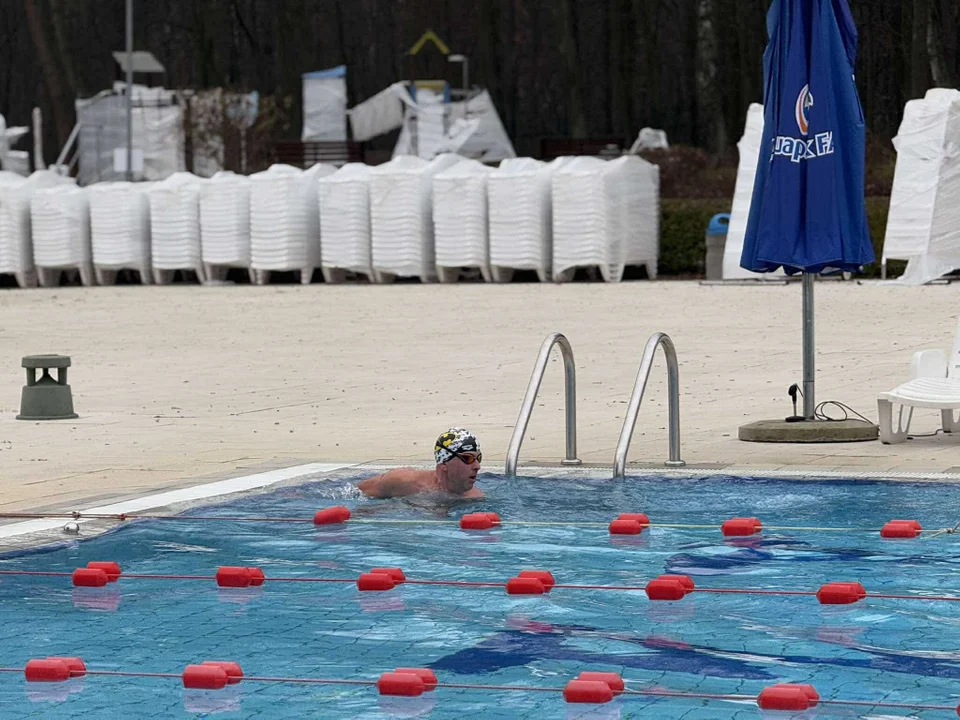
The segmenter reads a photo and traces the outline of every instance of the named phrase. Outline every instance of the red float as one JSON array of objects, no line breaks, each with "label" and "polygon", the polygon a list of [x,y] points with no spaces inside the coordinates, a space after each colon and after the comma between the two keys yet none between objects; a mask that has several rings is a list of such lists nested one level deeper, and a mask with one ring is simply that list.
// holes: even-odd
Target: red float
[{"label": "red float", "polygon": [[394,588],[396,584],[393,578],[387,574],[370,572],[372,573],[364,573],[360,575],[357,581],[357,588],[361,591],[386,591]]},{"label": "red float", "polygon": [[97,568],[77,568],[72,575],[72,582],[74,586],[81,587],[104,587],[109,581],[108,574],[104,570]]},{"label": "red float", "polygon": [[542,570],[522,570],[518,575],[519,578],[535,578],[540,580],[543,585],[545,592],[549,593],[556,583],[554,577],[551,572]]},{"label": "red float", "polygon": [[500,516],[494,512],[485,512],[478,514],[483,514],[488,516],[491,520],[494,526],[501,525],[502,521]]},{"label": "red float", "polygon": [[918,521],[914,520],[895,520],[888,521],[882,528],[880,533],[882,538],[894,539],[915,538],[920,534],[922,527]]},{"label": "red float", "polygon": [[641,533],[644,526],[636,520],[617,518],[610,522],[608,529],[610,534],[615,535],[637,535]]},{"label": "red float", "polygon": [[234,566],[221,566],[218,570],[215,576],[216,581],[219,587],[226,587],[245,588],[250,586],[253,582],[253,576],[251,572],[251,568]]},{"label": "red float", "polygon": [[213,690],[223,689],[229,682],[227,671],[219,665],[195,664],[186,666],[182,674],[182,683],[185,688]]},{"label": "red float", "polygon": [[405,574],[401,568],[371,568],[370,573],[389,575],[393,580],[395,584],[400,584],[406,581]]},{"label": "red float", "polygon": [[601,672],[585,671],[580,673],[576,679],[586,681],[596,681],[605,682],[610,688],[614,695],[618,695],[625,689],[625,685],[620,675],[612,672]]},{"label": "red float", "polygon": [[816,596],[821,604],[852,604],[866,597],[867,593],[861,584],[857,582],[830,582],[825,584],[817,591]]},{"label": "red float", "polygon": [[24,669],[25,679],[29,682],[59,682],[64,681],[70,678],[70,669],[67,663],[60,659],[49,658],[45,659],[32,659],[28,661]]},{"label": "red float", "polygon": [[757,699],[758,706],[765,710],[775,710],[798,711],[805,710],[817,704],[819,696],[812,686],[795,684],[777,684],[763,689]]},{"label": "red float", "polygon": [[569,703],[606,703],[613,699],[613,691],[607,682],[598,680],[597,681],[575,679],[568,682],[563,691],[564,700]]},{"label": "red float", "polygon": [[644,513],[620,513],[617,518],[620,520],[633,520],[638,522],[644,527],[649,527],[650,521],[648,516]]},{"label": "red float", "polygon": [[351,518],[351,511],[343,505],[326,508],[317,512],[314,517],[313,521],[315,525],[320,525],[337,524],[345,522]]},{"label": "red float", "polygon": [[228,684],[236,684],[240,682],[244,675],[242,669],[238,663],[231,661],[204,661],[201,665],[208,666],[218,667],[224,670],[227,676],[227,680]]},{"label": "red float", "polygon": [[436,688],[438,680],[434,672],[427,668],[396,668],[394,672],[399,673],[414,674],[421,678],[424,684],[424,691],[430,692]]},{"label": "red float", "polygon": [[67,665],[70,677],[81,677],[86,675],[86,666],[82,659],[77,657],[52,657],[45,658],[48,660],[64,662]]},{"label": "red float", "polygon": [[404,696],[419,696],[425,691],[426,687],[424,680],[419,674],[413,673],[388,672],[381,675],[377,683],[378,690],[381,695]]},{"label": "red float", "polygon": [[114,582],[121,576],[122,572],[118,563],[110,561],[92,561],[87,564],[87,568],[104,570],[107,574],[109,582]]},{"label": "red float", "polygon": [[762,530],[762,523],[757,517],[737,517],[727,520],[722,524],[721,529],[724,536],[749,536],[758,533]]},{"label": "red float", "polygon": [[682,599],[686,595],[688,591],[683,581],[676,577],[670,578],[659,577],[649,581],[645,588],[646,595],[650,600],[659,601],[674,601]]},{"label": "red float", "polygon": [[538,577],[515,577],[509,579],[506,585],[506,590],[508,594],[515,595],[526,595],[543,594],[547,591],[544,584]]},{"label": "red float", "polygon": [[257,567],[250,567],[246,569],[250,572],[251,581],[249,585],[256,587],[262,586],[264,583],[266,578],[261,568]]},{"label": "red float", "polygon": [[466,530],[484,530],[492,528],[495,523],[488,513],[472,513],[461,516],[460,525],[461,529]]},{"label": "red float", "polygon": [[666,574],[658,576],[658,579],[663,580],[678,580],[687,593],[692,592],[695,588],[694,582],[690,576],[686,575],[681,575]]}]

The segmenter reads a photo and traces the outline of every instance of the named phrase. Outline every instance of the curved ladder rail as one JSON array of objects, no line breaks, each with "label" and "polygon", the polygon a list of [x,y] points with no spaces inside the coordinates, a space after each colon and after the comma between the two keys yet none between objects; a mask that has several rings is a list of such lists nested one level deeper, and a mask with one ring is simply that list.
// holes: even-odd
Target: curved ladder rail
[{"label": "curved ladder rail", "polygon": [[657,348],[662,345],[667,363],[668,377],[669,449],[669,458],[664,464],[668,466],[682,466],[686,464],[680,457],[679,406],[679,374],[675,346],[667,334],[659,332],[650,337],[645,346],[637,376],[616,448],[614,464],[614,478],[624,477],[628,449],[634,432],[643,396]]},{"label": "curved ladder rail", "polygon": [[561,463],[569,465],[579,465],[581,461],[577,458],[576,439],[576,385],[574,355],[569,341],[562,333],[552,333],[543,342],[521,406],[520,412],[507,451],[504,474],[508,477],[515,477],[520,449],[553,345],[559,345],[564,362],[565,384],[566,457]]}]

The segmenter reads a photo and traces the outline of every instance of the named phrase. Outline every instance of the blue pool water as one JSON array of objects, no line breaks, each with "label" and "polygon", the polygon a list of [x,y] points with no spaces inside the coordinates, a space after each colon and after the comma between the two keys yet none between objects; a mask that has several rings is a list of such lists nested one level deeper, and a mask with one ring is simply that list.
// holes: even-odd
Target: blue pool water
[{"label": "blue pool water", "polygon": [[[445,682],[560,687],[582,670],[615,670],[635,689],[754,694],[776,682],[812,683],[824,698],[956,705],[960,700],[960,602],[869,599],[851,606],[820,606],[812,596],[693,595],[677,603],[651,603],[642,592],[557,589],[547,596],[507,596],[502,589],[405,585],[385,593],[359,593],[353,584],[269,583],[259,589],[218,589],[214,582],[126,579],[102,589],[73,589],[67,577],[1,576],[0,581],[0,667],[22,667],[28,659],[53,655],[82,656],[90,669],[180,673],[187,664],[215,659],[239,661],[247,675],[371,679],[398,666],[430,666]],[[605,527],[507,526],[495,531],[465,533],[455,523],[327,526],[175,520],[136,522],[93,540],[1,560],[0,569],[72,571],[92,560],[116,560],[127,573],[212,575],[220,565],[260,566],[269,576],[354,577],[374,566],[400,566],[411,578],[502,582],[524,568],[549,569],[561,584],[640,585],[662,572],[690,574],[700,587],[813,589],[830,580],[860,580],[869,591],[905,594],[957,594],[960,577],[958,536],[902,541],[880,540],[878,533],[767,531],[761,536],[724,540],[717,529],[652,529],[637,537],[610,537]],[[353,479],[318,482],[193,511],[187,515],[311,516],[319,508],[344,503],[360,519],[448,520],[476,510],[496,511],[506,520],[608,521],[621,511],[646,511],[653,522],[718,524],[728,517],[757,515],[767,524],[877,528],[892,517],[917,518],[926,528],[954,526],[960,518],[960,485],[724,479],[630,478],[622,482],[483,476],[480,483],[489,498],[450,509],[360,498]],[[178,680],[92,676],[59,684],[26,683],[20,674],[0,673],[0,716],[58,718],[204,717],[245,718],[521,717],[540,718],[757,718],[754,703],[625,697],[603,706],[566,705],[559,693],[490,692],[444,689],[416,698],[380,698],[373,687],[245,683],[220,691],[185,691]],[[947,713],[820,707],[815,717],[950,717]]]}]

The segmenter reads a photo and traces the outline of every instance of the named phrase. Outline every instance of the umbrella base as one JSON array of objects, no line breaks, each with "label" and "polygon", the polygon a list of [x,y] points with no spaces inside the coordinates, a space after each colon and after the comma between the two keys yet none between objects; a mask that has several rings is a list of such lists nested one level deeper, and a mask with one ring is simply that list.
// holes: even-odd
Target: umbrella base
[{"label": "umbrella base", "polygon": [[740,426],[737,437],[742,441],[753,442],[788,443],[815,443],[858,442],[876,440],[879,434],[878,425],[857,420],[848,420],[826,421],[818,420],[797,422],[781,420],[763,420]]}]

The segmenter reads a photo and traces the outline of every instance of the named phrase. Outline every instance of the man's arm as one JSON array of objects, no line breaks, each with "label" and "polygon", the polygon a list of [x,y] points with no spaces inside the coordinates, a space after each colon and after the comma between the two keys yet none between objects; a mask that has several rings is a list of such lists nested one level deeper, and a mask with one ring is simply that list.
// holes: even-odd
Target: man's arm
[{"label": "man's arm", "polygon": [[417,489],[396,470],[391,470],[384,474],[367,479],[358,484],[358,488],[367,496],[378,498],[387,498],[405,496],[415,493]]}]

